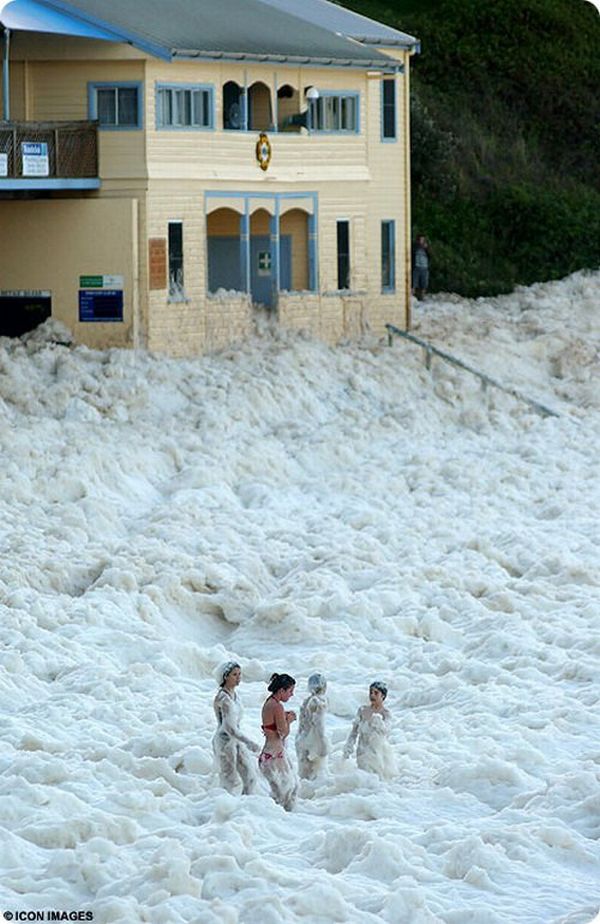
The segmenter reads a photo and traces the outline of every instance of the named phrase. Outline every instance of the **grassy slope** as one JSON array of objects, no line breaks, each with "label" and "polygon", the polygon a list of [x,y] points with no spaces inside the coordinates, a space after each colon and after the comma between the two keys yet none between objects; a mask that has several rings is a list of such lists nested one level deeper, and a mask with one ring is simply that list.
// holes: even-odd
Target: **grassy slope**
[{"label": "grassy slope", "polygon": [[515,284],[560,277],[582,267],[598,267],[600,256],[600,14],[585,0],[482,0],[344,0],[347,7],[420,37],[423,53],[414,60],[412,73],[413,183],[413,226],[429,235],[435,255],[433,287],[475,296],[511,290]]}]

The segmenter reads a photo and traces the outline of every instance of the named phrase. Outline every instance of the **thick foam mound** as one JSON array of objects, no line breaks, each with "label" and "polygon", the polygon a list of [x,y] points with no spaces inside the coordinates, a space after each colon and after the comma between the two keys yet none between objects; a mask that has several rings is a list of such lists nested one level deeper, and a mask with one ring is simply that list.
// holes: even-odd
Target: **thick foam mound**
[{"label": "thick foam mound", "polygon": [[[0,911],[92,910],[95,924],[343,922],[411,924],[587,924],[598,911],[600,729],[598,521],[600,274],[579,274],[490,301],[437,297],[415,307],[415,333],[557,410],[559,418],[542,418],[531,408],[436,359],[428,372],[419,348],[398,339],[391,348],[375,340],[333,349],[298,335],[266,332],[237,349],[187,362],[139,353],[77,349],[54,327],[22,341],[0,340],[0,700],[3,728],[0,747]],[[214,672],[229,657],[242,663],[245,732],[257,741],[264,682],[275,669],[297,677],[296,709],[315,670],[328,676],[330,752],[327,772],[302,786],[297,811],[287,815],[266,792],[244,798],[220,790],[212,763]],[[385,780],[342,758],[344,739],[373,678],[387,682],[396,774]]]}]

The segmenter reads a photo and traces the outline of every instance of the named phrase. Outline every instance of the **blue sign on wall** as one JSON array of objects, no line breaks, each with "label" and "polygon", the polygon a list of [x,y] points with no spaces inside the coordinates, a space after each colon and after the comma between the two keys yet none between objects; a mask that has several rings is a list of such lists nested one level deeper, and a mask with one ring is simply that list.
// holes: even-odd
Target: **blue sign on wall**
[{"label": "blue sign on wall", "polygon": [[40,157],[48,155],[48,145],[44,142],[22,142],[22,154],[26,156],[35,156]]},{"label": "blue sign on wall", "polygon": [[80,289],[79,294],[79,322],[123,322],[123,290]]}]

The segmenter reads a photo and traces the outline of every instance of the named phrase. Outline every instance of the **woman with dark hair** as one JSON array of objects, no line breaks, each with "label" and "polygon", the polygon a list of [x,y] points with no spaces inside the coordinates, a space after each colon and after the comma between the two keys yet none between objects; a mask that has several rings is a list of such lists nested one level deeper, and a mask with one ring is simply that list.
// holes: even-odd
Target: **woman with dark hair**
[{"label": "woman with dark hair", "polygon": [[394,754],[388,739],[391,722],[391,714],[384,704],[387,694],[387,687],[382,681],[373,681],[369,688],[369,704],[359,708],[344,748],[343,756],[348,759],[353,753],[357,739],[356,757],[358,768],[375,773],[382,777],[389,778],[395,775],[396,769]]},{"label": "woman with dark hair", "polygon": [[287,811],[292,810],[295,804],[298,783],[295,772],[285,751],[285,742],[289,734],[291,724],[296,720],[296,712],[284,710],[283,703],[287,703],[294,693],[295,681],[289,674],[275,674],[271,676],[268,686],[269,696],[263,705],[262,714],[262,729],[265,736],[265,742],[258,759],[260,771],[268,782],[273,799]]},{"label": "woman with dark hair", "polygon": [[229,791],[234,792],[241,778],[243,794],[249,794],[255,791],[257,782],[255,769],[249,750],[257,754],[260,749],[259,745],[244,736],[240,730],[242,707],[236,691],[241,679],[241,667],[236,661],[230,661],[221,666],[216,674],[220,687],[214,699],[213,705],[218,725],[217,730],[213,738],[213,748],[219,769],[220,784]]}]

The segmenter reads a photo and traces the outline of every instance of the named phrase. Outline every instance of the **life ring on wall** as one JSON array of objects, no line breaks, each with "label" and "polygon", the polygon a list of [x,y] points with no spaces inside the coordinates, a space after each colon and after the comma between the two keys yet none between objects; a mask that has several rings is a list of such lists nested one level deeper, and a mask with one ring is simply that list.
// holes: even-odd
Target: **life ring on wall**
[{"label": "life ring on wall", "polygon": [[256,144],[256,158],[262,170],[265,171],[268,169],[272,155],[272,147],[270,142],[266,133],[260,133],[259,138]]}]

